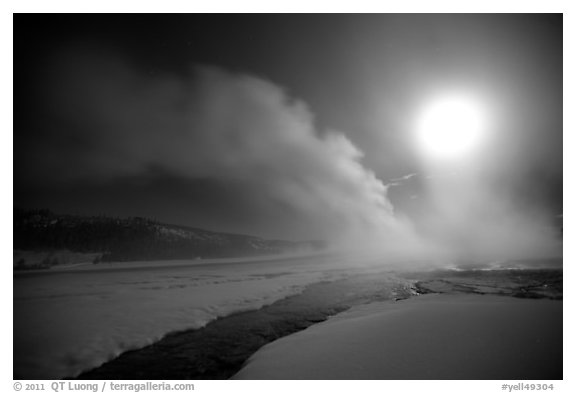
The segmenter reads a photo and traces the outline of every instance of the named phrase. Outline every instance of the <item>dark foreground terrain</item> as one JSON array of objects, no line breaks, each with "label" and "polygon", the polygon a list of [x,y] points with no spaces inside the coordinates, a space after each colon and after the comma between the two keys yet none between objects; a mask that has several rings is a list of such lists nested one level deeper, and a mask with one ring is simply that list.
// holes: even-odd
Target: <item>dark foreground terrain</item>
[{"label": "dark foreground terrain", "polygon": [[[555,300],[562,300],[562,269],[540,269],[536,270],[456,271],[443,270],[405,274],[395,274],[391,272],[355,276],[332,282],[324,282],[309,286],[302,294],[290,297],[258,310],[240,313],[217,319],[201,329],[170,334],[158,342],[143,349],[127,352],[115,359],[93,370],[81,374],[78,379],[228,379],[239,371],[249,357],[266,344],[325,320],[330,316],[357,305],[386,300],[399,300],[425,293],[452,293],[487,294],[527,298],[544,298]],[[550,322],[561,324],[562,320]]]},{"label": "dark foreground terrain", "polygon": [[406,275],[406,277],[418,280],[414,285],[419,294],[434,293],[454,293],[487,294],[509,296],[520,298],[563,300],[563,274],[561,269],[510,269],[508,270],[466,270],[460,271],[444,270]]}]

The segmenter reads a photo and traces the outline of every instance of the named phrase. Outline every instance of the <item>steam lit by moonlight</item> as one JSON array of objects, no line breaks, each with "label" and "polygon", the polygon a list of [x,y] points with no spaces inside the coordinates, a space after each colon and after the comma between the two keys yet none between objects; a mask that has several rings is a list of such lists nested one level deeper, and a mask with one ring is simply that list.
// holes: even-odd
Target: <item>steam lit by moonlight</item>
[{"label": "steam lit by moonlight", "polygon": [[460,96],[449,96],[438,99],[426,106],[418,119],[417,128],[417,141],[421,150],[427,155],[439,159],[446,159],[460,157],[472,151],[481,142],[484,125],[484,117],[479,105],[469,98]]}]

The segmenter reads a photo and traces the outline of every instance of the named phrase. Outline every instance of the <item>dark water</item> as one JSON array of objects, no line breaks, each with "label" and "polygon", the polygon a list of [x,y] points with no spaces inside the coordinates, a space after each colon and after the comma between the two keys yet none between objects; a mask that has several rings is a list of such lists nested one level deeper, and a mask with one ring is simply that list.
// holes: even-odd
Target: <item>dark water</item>
[{"label": "dark water", "polygon": [[258,310],[235,314],[215,320],[201,329],[170,334],[158,342],[143,349],[127,352],[115,359],[93,370],[81,374],[78,379],[228,379],[237,372],[248,358],[262,346],[279,338],[303,329],[313,324],[326,320],[329,316],[345,310],[352,306],[373,301],[410,297],[411,289],[407,280],[397,278],[387,272],[377,274],[361,275],[332,282],[323,282],[309,286],[302,294],[283,299]]},{"label": "dark water", "polygon": [[[79,375],[80,379],[228,379],[240,370],[248,358],[265,344],[308,327],[355,305],[384,300],[400,300],[411,296],[418,292],[486,294],[530,298],[562,299],[563,270],[555,269],[542,270],[450,271],[445,270],[397,274],[386,272],[359,275],[332,282],[326,282],[310,285],[302,294],[283,299],[258,310],[239,313],[215,320],[201,329],[170,334],[158,342],[143,349],[127,352],[100,367]],[[555,365],[553,370],[556,375],[561,375],[561,369]],[[558,337],[558,351],[562,349],[562,338]]]}]

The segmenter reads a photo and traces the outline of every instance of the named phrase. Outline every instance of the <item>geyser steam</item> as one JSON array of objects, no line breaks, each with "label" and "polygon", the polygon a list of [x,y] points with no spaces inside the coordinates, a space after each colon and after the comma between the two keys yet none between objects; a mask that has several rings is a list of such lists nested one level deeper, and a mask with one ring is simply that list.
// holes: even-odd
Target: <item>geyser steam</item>
[{"label": "geyser steam", "polygon": [[[436,209],[415,224],[396,217],[387,193],[387,186],[359,162],[363,154],[342,132],[316,129],[312,113],[303,102],[292,98],[276,85],[258,77],[228,72],[215,67],[195,67],[186,75],[148,75],[116,58],[68,53],[57,57],[50,71],[54,75],[45,89],[54,119],[66,119],[67,126],[47,134],[38,133],[36,140],[27,147],[26,156],[35,158],[33,163],[22,161],[17,164],[19,175],[37,184],[56,184],[70,181],[99,182],[126,177],[145,176],[152,168],[178,178],[225,184],[232,190],[227,203],[234,204],[234,194],[251,201],[249,214],[263,222],[260,235],[276,236],[277,228],[286,227],[294,238],[327,239],[336,247],[378,250],[395,255],[401,254],[428,258],[460,251],[489,249],[495,237],[503,238],[499,232],[474,230],[479,226],[492,229],[489,222],[460,221],[452,217],[458,210]],[[516,247],[515,239],[522,239],[522,253],[530,253],[528,245],[533,235],[526,221],[514,219],[502,228],[511,247]],[[493,237],[469,235],[465,244],[458,240],[463,231],[473,234],[495,233]],[[430,193],[444,202],[449,200],[437,188]],[[495,204],[496,198],[488,198],[483,202]],[[458,206],[458,196],[454,194],[453,206]],[[500,213],[505,214],[510,210],[500,209]],[[476,201],[482,201],[480,192]]]}]

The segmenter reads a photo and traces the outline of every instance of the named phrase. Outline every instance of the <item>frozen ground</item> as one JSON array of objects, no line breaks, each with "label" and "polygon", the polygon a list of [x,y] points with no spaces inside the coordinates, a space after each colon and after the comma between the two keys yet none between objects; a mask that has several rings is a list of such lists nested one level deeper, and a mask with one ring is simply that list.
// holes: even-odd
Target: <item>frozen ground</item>
[{"label": "frozen ground", "polygon": [[[140,262],[76,266],[42,271],[14,272],[14,379],[54,379],[81,375],[109,379],[135,379],[152,375],[150,369],[140,365],[160,364],[158,378],[227,378],[239,370],[245,360],[264,344],[320,321],[340,310],[362,302],[407,297],[414,286],[425,292],[498,293],[508,296],[562,298],[562,274],[543,271],[434,271],[429,260],[419,264],[396,261],[396,265],[384,264],[382,258],[367,255],[363,256],[310,255],[306,256],[246,258],[242,259]],[[486,314],[485,324],[507,317],[508,313]],[[330,346],[334,349],[347,340],[334,336]],[[195,330],[218,318],[233,313],[232,317],[220,319],[205,329]],[[394,307],[411,304],[412,300],[390,303]],[[558,312],[548,325],[557,329]],[[256,312],[238,314],[239,311],[254,310],[275,303]],[[306,288],[302,295],[286,299],[289,295],[299,294]],[[244,346],[238,346],[239,337]],[[146,347],[144,350],[125,352]],[[412,319],[417,326],[419,319]]]},{"label": "frozen ground", "polygon": [[144,347],[158,340],[170,332],[202,327],[215,318],[238,311],[258,308],[290,295],[301,292],[305,286],[315,282],[340,278],[348,274],[348,259],[331,256],[314,256],[289,258],[258,258],[214,261],[167,261],[152,263],[122,263],[111,265],[103,264],[50,271],[18,273],[14,275],[14,379],[52,379],[75,376],[84,371],[95,367],[127,350]]},{"label": "frozen ground", "polygon": [[266,345],[253,355],[242,370],[236,374],[235,379],[500,379],[511,380],[562,379],[562,302],[548,299],[520,299],[507,296],[468,294],[428,294],[397,302],[380,302],[355,307],[309,328]]}]

